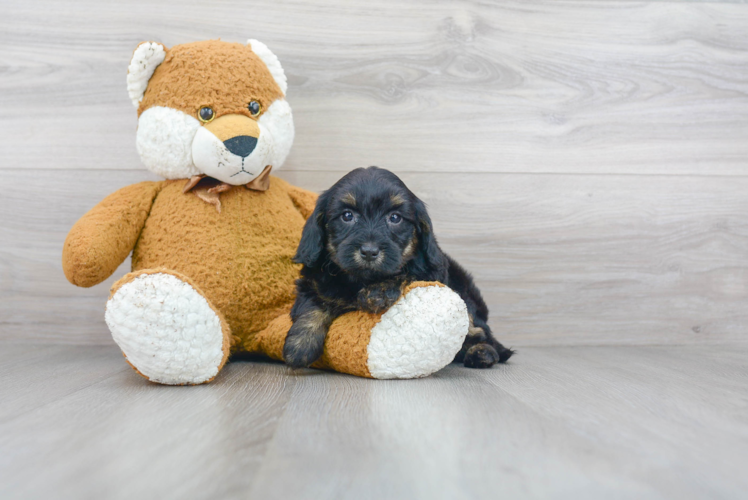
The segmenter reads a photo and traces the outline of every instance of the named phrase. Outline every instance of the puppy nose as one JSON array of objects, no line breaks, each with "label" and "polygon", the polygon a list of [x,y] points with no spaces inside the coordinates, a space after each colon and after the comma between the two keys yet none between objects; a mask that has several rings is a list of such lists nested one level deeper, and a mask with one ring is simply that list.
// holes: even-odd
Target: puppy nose
[{"label": "puppy nose", "polygon": [[360,251],[361,257],[365,260],[370,262],[376,259],[379,254],[379,248],[375,244],[371,243],[366,243],[361,246]]},{"label": "puppy nose", "polygon": [[250,155],[255,148],[257,143],[257,139],[251,136],[241,135],[229,139],[223,142],[226,148],[232,153],[241,157],[246,157]]}]

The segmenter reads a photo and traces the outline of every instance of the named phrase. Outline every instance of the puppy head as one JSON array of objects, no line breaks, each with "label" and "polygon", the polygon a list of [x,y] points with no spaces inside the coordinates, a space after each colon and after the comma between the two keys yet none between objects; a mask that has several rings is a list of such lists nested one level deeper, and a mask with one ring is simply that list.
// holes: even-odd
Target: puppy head
[{"label": "puppy head", "polygon": [[395,174],[386,170],[375,167],[354,169],[319,197],[315,210],[306,223],[298,250],[294,260],[311,268],[319,268],[329,259],[350,275],[367,281],[398,274],[408,262],[415,259],[422,260],[424,264],[441,262],[443,257],[434,237],[431,222],[423,202],[416,197]]}]

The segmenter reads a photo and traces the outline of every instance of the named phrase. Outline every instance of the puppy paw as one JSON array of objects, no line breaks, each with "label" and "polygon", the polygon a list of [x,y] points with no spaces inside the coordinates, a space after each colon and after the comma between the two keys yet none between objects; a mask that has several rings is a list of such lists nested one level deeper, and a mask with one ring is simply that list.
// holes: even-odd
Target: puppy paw
[{"label": "puppy paw", "polygon": [[322,356],[324,346],[324,334],[320,335],[318,331],[311,331],[301,323],[294,323],[287,335],[283,350],[283,358],[285,363],[293,368],[301,368],[309,366]]},{"label": "puppy paw", "polygon": [[499,363],[504,363],[516,352],[513,350],[505,347],[499,343],[496,348],[499,357],[498,360]]},{"label": "puppy paw", "polygon": [[494,347],[486,343],[479,343],[469,348],[464,355],[464,366],[468,368],[490,368],[500,359],[499,355]]},{"label": "puppy paw", "polygon": [[401,292],[401,287],[399,283],[391,282],[384,282],[371,285],[361,290],[358,295],[358,303],[361,310],[372,313],[379,313],[388,309],[400,298]]}]

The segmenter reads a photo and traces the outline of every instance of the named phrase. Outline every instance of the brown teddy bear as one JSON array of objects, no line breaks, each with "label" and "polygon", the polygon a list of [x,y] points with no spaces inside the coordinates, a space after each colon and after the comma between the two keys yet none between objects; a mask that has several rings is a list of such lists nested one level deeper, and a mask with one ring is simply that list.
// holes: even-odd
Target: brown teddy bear
[{"label": "brown teddy bear", "polygon": [[[109,277],[132,251],[132,271],[114,284],[106,307],[105,320],[128,362],[145,378],[163,384],[200,384],[214,379],[232,352],[262,353],[279,361],[291,321],[288,313],[294,299],[294,282],[300,268],[292,260],[306,218],[313,212],[316,195],[268,174],[282,166],[295,134],[290,106],[285,99],[287,80],[277,57],[262,43],[252,39],[246,45],[215,40],[178,45],[168,49],[159,43],[144,42],[134,51],[127,77],[129,95],[138,112],[137,149],[146,167],[167,180],[134,184],[111,194],[82,217],[71,229],[63,248],[63,269],[70,283],[84,287],[94,286]],[[327,338],[323,357],[314,366],[371,378],[408,378],[426,376],[449,363],[461,346],[470,324],[464,303],[455,292],[436,283],[416,283],[407,288],[401,299],[384,314],[350,313],[334,321]]]}]

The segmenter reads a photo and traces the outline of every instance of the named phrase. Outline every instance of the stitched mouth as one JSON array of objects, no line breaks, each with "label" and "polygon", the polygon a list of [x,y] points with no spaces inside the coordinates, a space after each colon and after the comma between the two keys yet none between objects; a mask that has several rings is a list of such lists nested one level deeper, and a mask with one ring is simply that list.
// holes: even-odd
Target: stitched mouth
[{"label": "stitched mouth", "polygon": [[235,173],[236,174],[233,174],[229,177],[233,177],[242,173],[244,173],[250,175],[254,175],[250,172],[248,172],[242,167],[240,171]]},{"label": "stitched mouth", "polygon": [[252,176],[254,174],[245,170],[244,167],[244,162],[245,158],[242,158],[242,163],[240,171],[233,174],[229,177],[233,177],[242,173],[244,173]]}]

